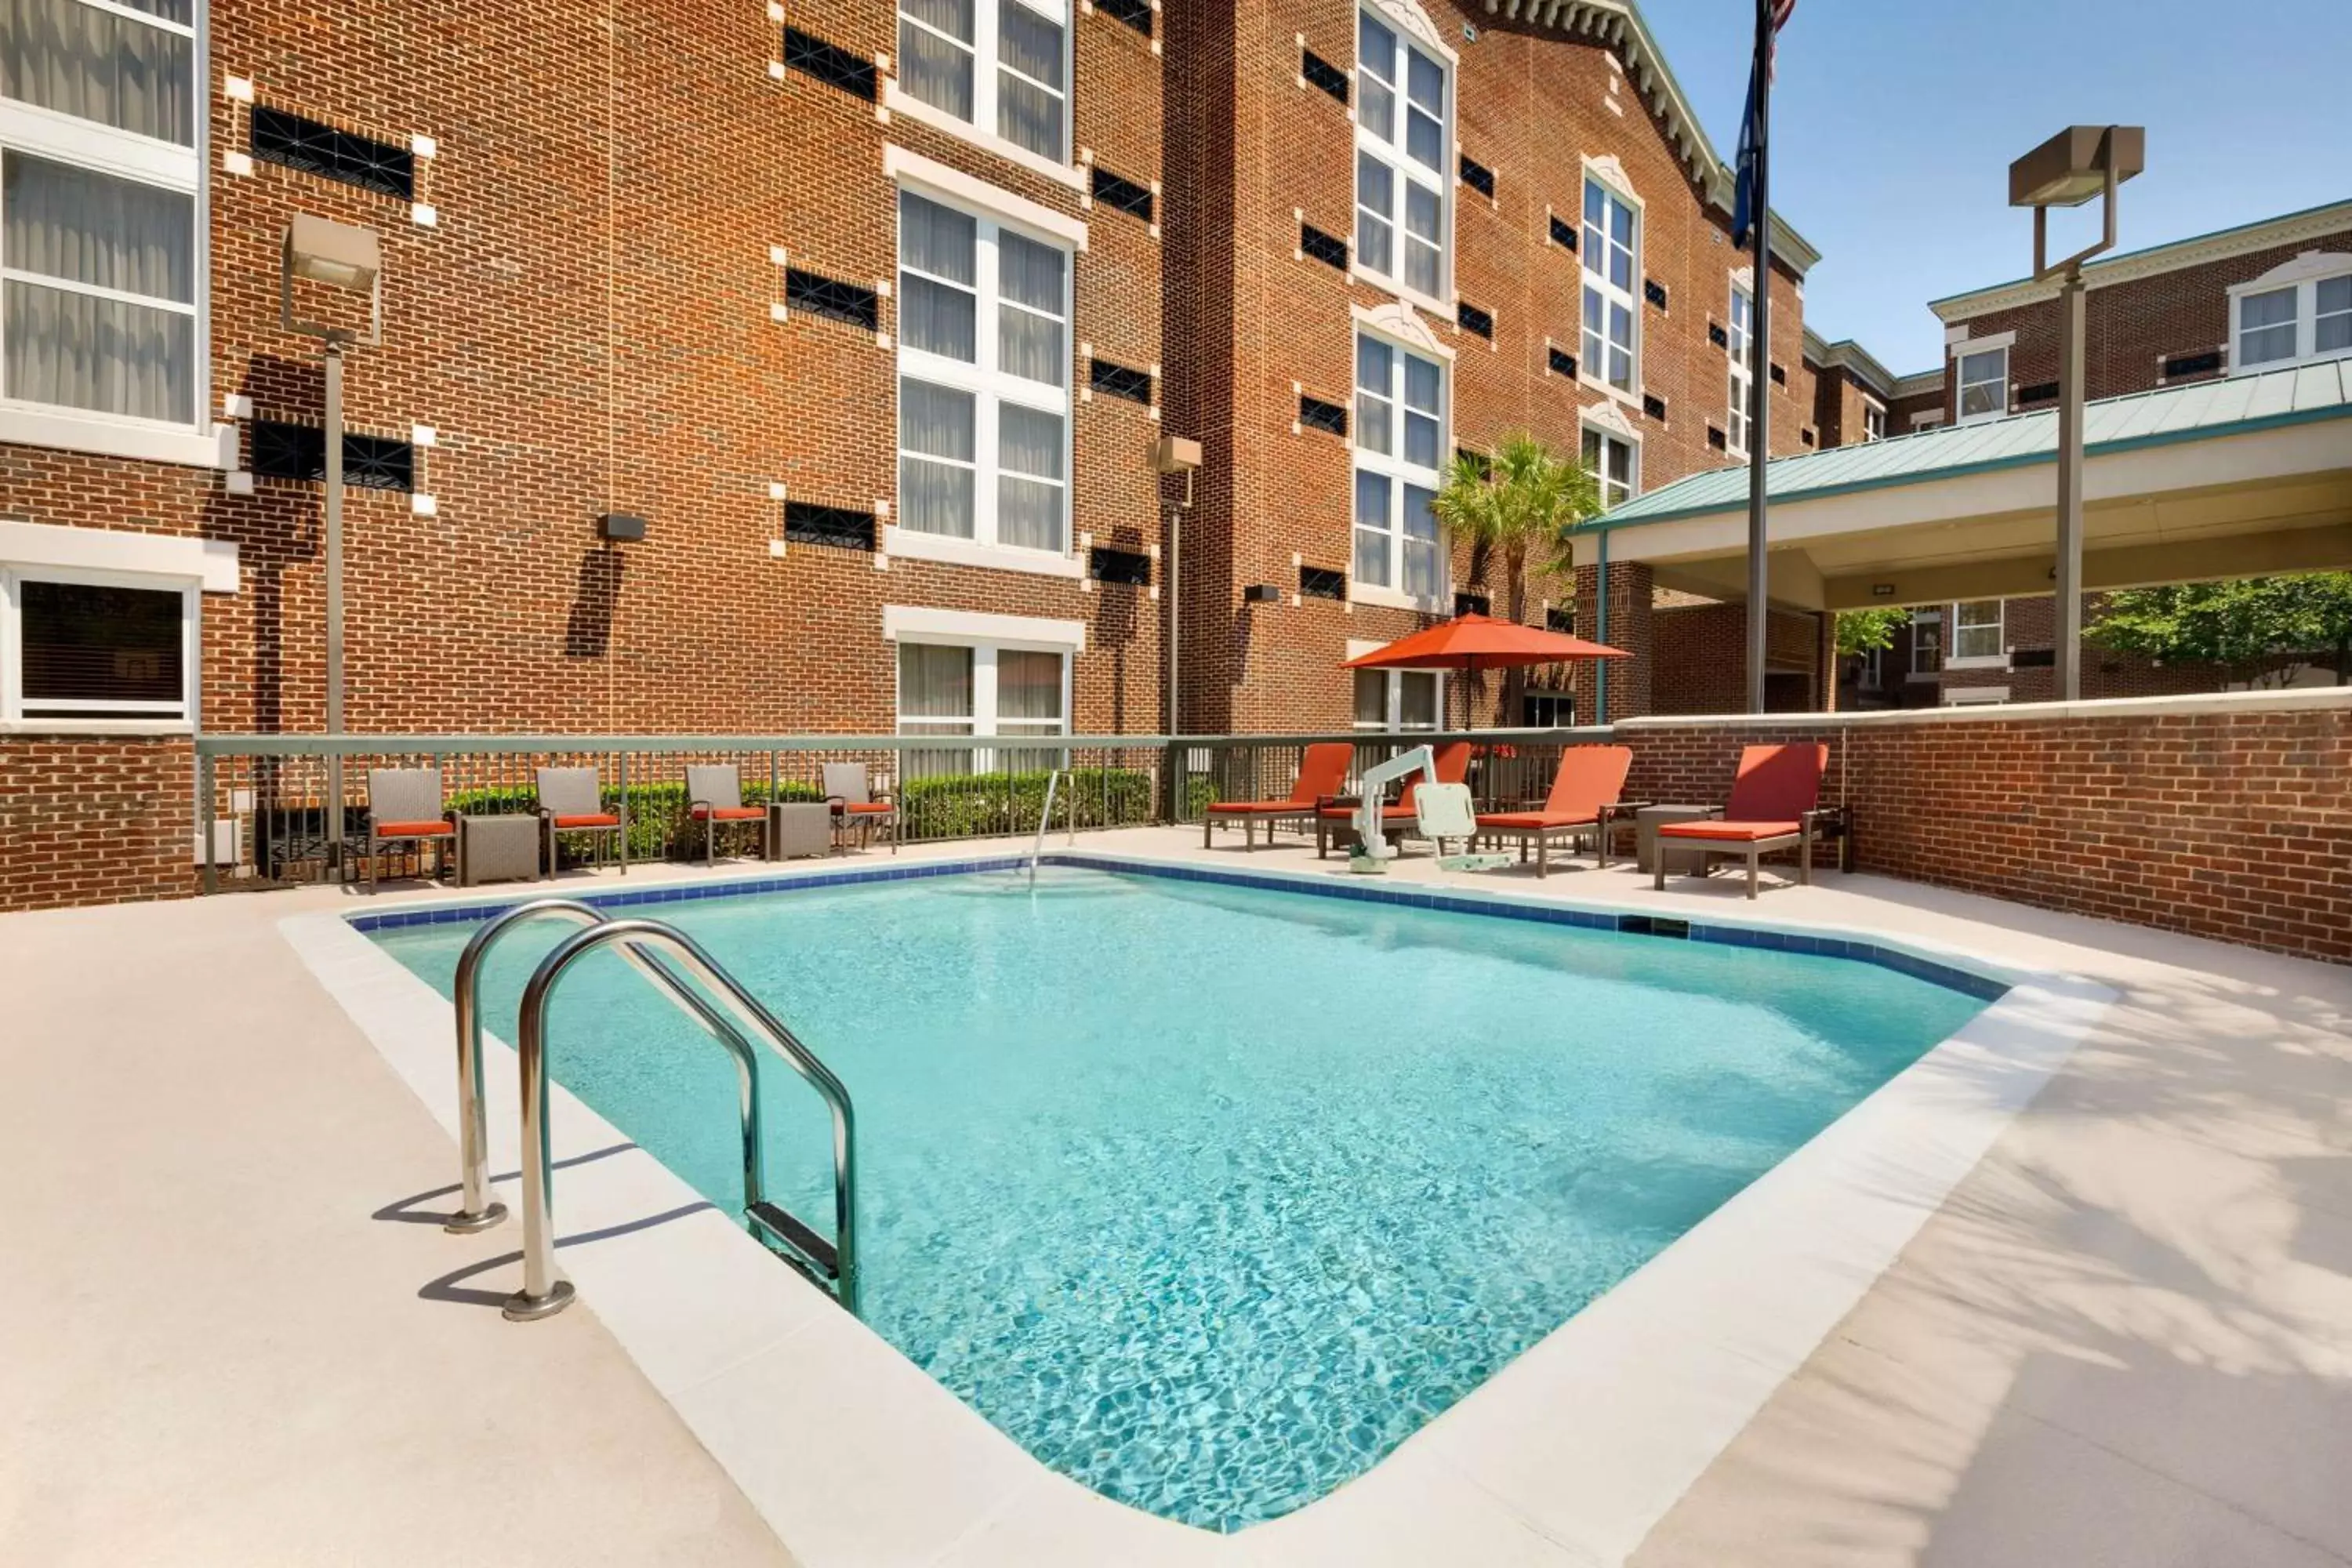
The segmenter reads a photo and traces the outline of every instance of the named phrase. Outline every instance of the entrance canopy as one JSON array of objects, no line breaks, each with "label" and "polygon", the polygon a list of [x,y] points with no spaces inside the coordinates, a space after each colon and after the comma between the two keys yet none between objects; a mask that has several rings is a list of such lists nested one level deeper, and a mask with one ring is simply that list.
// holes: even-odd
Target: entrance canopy
[{"label": "entrance canopy", "polygon": [[[2352,358],[2138,394],[2086,405],[2084,587],[2095,590],[2352,566]],[[2054,575],[2057,416],[2053,409],[1777,459],[1768,465],[1770,596],[1776,604],[1815,612],[2050,594]],[[1745,600],[1748,471],[1743,467],[1697,474],[1632,500],[1578,530],[1577,559],[1650,563],[1656,584],[1727,601]]]}]

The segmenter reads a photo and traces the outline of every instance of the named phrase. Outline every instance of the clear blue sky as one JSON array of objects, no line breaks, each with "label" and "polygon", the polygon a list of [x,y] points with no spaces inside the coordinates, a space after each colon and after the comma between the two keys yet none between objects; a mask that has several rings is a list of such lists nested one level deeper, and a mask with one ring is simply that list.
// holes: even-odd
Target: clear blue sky
[{"label": "clear blue sky", "polygon": [[[1806,322],[1831,341],[1853,336],[1899,375],[1938,364],[1943,339],[1926,300],[2019,277],[2031,269],[2031,214],[2007,207],[2007,163],[2068,123],[2140,123],[2147,129],[2147,170],[2122,192],[2120,248],[2137,248],[2352,196],[2352,0],[1801,0],[1781,40],[1774,103],[1773,205],[1824,254],[1807,281]],[[1643,11],[1716,145],[1727,160],[1735,154],[1752,36],[1753,0],[1641,0]],[[2094,222],[2094,206],[2057,219],[2062,239]]]}]

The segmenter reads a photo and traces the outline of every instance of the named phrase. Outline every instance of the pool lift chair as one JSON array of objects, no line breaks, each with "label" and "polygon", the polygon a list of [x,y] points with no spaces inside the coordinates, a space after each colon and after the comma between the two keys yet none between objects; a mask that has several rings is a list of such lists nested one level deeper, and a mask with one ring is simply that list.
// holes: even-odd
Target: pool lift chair
[{"label": "pool lift chair", "polygon": [[1398,852],[1382,832],[1384,786],[1395,780],[1421,774],[1413,791],[1416,831],[1437,846],[1442,868],[1463,869],[1480,857],[1446,857],[1444,852],[1447,839],[1460,839],[1465,847],[1474,844],[1476,833],[1473,798],[1467,784],[1440,782],[1432,748],[1422,744],[1365,770],[1354,822],[1358,842],[1349,854],[1349,869],[1357,874],[1380,874]]}]

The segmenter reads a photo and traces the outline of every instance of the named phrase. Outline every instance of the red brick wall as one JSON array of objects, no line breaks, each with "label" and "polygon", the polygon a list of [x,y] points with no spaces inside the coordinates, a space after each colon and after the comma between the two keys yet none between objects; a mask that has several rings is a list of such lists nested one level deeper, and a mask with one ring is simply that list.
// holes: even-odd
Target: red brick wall
[{"label": "red brick wall", "polygon": [[195,890],[190,809],[194,780],[194,745],[188,739],[28,735],[0,736],[0,912],[188,896]]},{"label": "red brick wall", "polygon": [[1742,744],[1818,739],[1832,747],[1823,800],[1853,804],[1859,868],[2031,904],[2342,963],[2352,960],[2352,701],[2285,707],[2255,703],[2196,714],[2107,714],[2078,719],[2002,710],[1933,718],[1885,716],[1832,725],[1799,718],[1717,726],[1651,720],[1626,728],[1637,757],[1628,792],[1639,798],[1716,803],[1725,796]]},{"label": "red brick wall", "polygon": [[[1744,604],[1710,604],[1654,612],[1654,666],[1650,712],[1660,714],[1723,714],[1747,710],[1747,615]],[[1775,610],[1768,619],[1767,674],[1802,677],[1801,689],[1792,681],[1772,681],[1767,686],[1769,710],[1811,710],[1821,706],[1820,628],[1822,617],[1811,614]]]}]

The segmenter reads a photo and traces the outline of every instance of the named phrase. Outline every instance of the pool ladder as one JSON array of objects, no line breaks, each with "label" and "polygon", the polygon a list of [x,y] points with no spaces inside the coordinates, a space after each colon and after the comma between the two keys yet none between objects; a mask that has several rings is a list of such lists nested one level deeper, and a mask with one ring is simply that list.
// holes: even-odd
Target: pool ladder
[{"label": "pool ladder", "polygon": [[[738,1068],[745,1219],[760,1240],[824,1287],[853,1314],[858,1311],[854,1115],[847,1089],[813,1052],[690,938],[667,922],[618,918],[581,900],[551,897],[517,905],[486,924],[468,942],[458,961],[455,988],[458,1063],[463,1208],[445,1225],[453,1233],[473,1233],[498,1224],[508,1211],[489,1196],[478,977],[488,954],[508,931],[532,921],[564,918],[583,927],[547,953],[525,985],[520,1014],[525,1286],[504,1303],[508,1319],[527,1321],[552,1315],[570,1304],[575,1290],[556,1270],[551,1220],[551,1159],[548,1112],[546,1015],[558,982],[582,958],[609,945],[730,1052]],[[765,1196],[760,1044],[780,1055],[826,1102],[832,1121],[835,1226],[832,1241]]]}]

